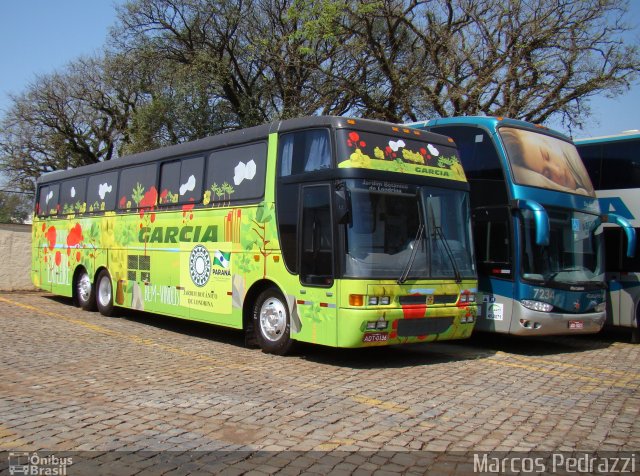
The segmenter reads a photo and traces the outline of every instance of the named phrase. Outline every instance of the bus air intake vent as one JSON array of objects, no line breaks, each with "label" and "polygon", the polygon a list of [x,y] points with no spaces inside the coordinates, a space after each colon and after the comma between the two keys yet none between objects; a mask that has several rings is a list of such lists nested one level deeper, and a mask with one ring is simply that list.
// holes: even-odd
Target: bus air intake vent
[{"label": "bus air intake vent", "polygon": [[452,325],[454,318],[452,317],[438,317],[436,318],[408,319],[402,319],[398,321],[397,334],[400,337],[411,337],[434,334],[440,334],[444,332]]},{"label": "bus air intake vent", "polygon": [[407,295],[405,296],[400,296],[399,301],[400,305],[423,305],[427,303],[427,295]]}]

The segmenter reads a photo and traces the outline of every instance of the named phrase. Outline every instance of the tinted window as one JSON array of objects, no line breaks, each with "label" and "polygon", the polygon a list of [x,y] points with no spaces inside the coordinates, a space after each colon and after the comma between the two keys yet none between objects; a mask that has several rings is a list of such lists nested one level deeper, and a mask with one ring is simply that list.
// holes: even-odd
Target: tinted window
[{"label": "tinted window", "polygon": [[603,161],[601,189],[630,188],[637,188],[640,181],[640,146],[639,141],[622,141],[603,144]]},{"label": "tinted window", "polygon": [[[605,256],[605,262],[607,271],[618,272],[637,272],[640,268],[640,253],[636,252],[635,256],[630,258],[626,256],[627,245],[627,241],[626,235],[622,229],[618,227],[610,227],[608,226],[604,228]],[[640,228],[635,228],[636,236],[640,236]]]},{"label": "tinted window", "polygon": [[588,145],[576,146],[583,161],[594,186],[597,190],[601,188],[602,157],[602,148],[600,144]]},{"label": "tinted window", "polygon": [[204,157],[198,157],[165,163],[161,166],[160,189],[159,204],[180,204],[192,202],[200,202],[202,197]]},{"label": "tinted window", "polygon": [[221,206],[226,205],[234,201],[257,200],[263,197],[265,185],[267,146],[263,141],[259,143],[217,151],[210,154],[207,160],[207,175],[203,201],[204,205]]},{"label": "tinted window", "polygon": [[285,134],[279,137],[279,159],[278,176],[285,176],[318,170],[332,167],[330,142],[329,138],[329,134],[327,130],[309,130]]},{"label": "tinted window", "polygon": [[40,188],[40,194],[38,204],[38,214],[42,216],[58,214],[59,208],[59,184],[52,184]]},{"label": "tinted window", "polygon": [[501,208],[499,209],[479,209],[474,212],[474,236],[476,256],[480,273],[499,278],[511,278],[512,273],[511,256],[510,219],[510,215],[507,209]]},{"label": "tinted window", "polygon": [[116,204],[116,190],[118,173],[114,171],[101,174],[89,177],[87,185],[87,212],[95,212],[115,210]]},{"label": "tinted window", "polygon": [[63,215],[64,214],[84,213],[86,210],[86,202],[85,198],[86,186],[86,178],[80,178],[63,182],[60,191],[60,203]]},{"label": "tinted window", "polygon": [[118,209],[129,209],[146,208],[155,206],[157,202],[156,173],[156,164],[142,166],[123,169],[120,176],[119,187],[118,192],[120,197],[118,201]]},{"label": "tinted window", "polygon": [[504,176],[502,171],[502,167],[493,142],[487,132],[479,128],[467,126],[443,126],[439,127],[429,128],[434,132],[448,136],[453,138],[458,148],[463,167],[468,178],[484,179],[503,180]]},{"label": "tinted window", "polygon": [[640,140],[625,140],[614,142],[604,142],[597,144],[586,144],[577,146],[580,154],[590,175],[595,187],[602,190],[636,188],[640,182]]},{"label": "tinted window", "polygon": [[333,281],[332,229],[330,207],[330,187],[324,185],[303,187],[302,206],[301,247],[300,270],[301,283],[311,285],[330,286]]}]

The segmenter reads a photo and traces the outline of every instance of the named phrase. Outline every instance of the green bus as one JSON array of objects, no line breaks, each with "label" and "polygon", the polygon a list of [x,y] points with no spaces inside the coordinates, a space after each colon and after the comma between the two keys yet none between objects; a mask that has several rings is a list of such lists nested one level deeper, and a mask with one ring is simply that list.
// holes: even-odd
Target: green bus
[{"label": "green bus", "polygon": [[73,299],[80,307],[110,316],[119,306],[245,330],[247,344],[259,345],[266,353],[286,354],[294,341],[349,348],[467,338],[475,325],[477,280],[470,226],[469,189],[454,143],[444,136],[377,121],[336,117],[308,117],[281,121],[73,169],[48,173],[38,179],[33,234],[32,280],[37,287]]}]

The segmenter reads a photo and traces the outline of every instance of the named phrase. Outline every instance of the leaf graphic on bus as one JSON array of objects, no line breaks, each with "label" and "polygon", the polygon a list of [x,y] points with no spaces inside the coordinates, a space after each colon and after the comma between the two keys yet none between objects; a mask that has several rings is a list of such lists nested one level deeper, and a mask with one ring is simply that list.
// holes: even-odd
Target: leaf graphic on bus
[{"label": "leaf graphic on bus", "polygon": [[132,194],[132,198],[136,204],[138,206],[143,198],[144,194],[144,188],[141,183],[138,182],[133,190]]}]

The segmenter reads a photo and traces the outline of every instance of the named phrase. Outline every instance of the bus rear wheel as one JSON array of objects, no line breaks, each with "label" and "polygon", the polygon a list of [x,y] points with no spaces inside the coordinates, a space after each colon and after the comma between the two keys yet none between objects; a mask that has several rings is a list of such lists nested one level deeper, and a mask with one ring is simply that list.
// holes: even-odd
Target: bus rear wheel
[{"label": "bus rear wheel", "polygon": [[254,328],[257,341],[264,353],[270,353],[280,355],[285,355],[292,349],[293,341],[290,337],[290,319],[288,307],[284,298],[277,289],[271,287],[260,293],[255,303],[253,313]]},{"label": "bus rear wheel", "polygon": [[99,312],[103,315],[109,317],[113,315],[114,308],[113,301],[113,290],[111,278],[109,274],[106,270],[102,270],[99,274],[96,283],[96,301]]},{"label": "bus rear wheel", "polygon": [[96,311],[96,305],[95,288],[91,282],[89,275],[85,269],[82,269],[78,274],[76,278],[75,285],[76,299],[78,304],[83,310],[90,311]]}]

